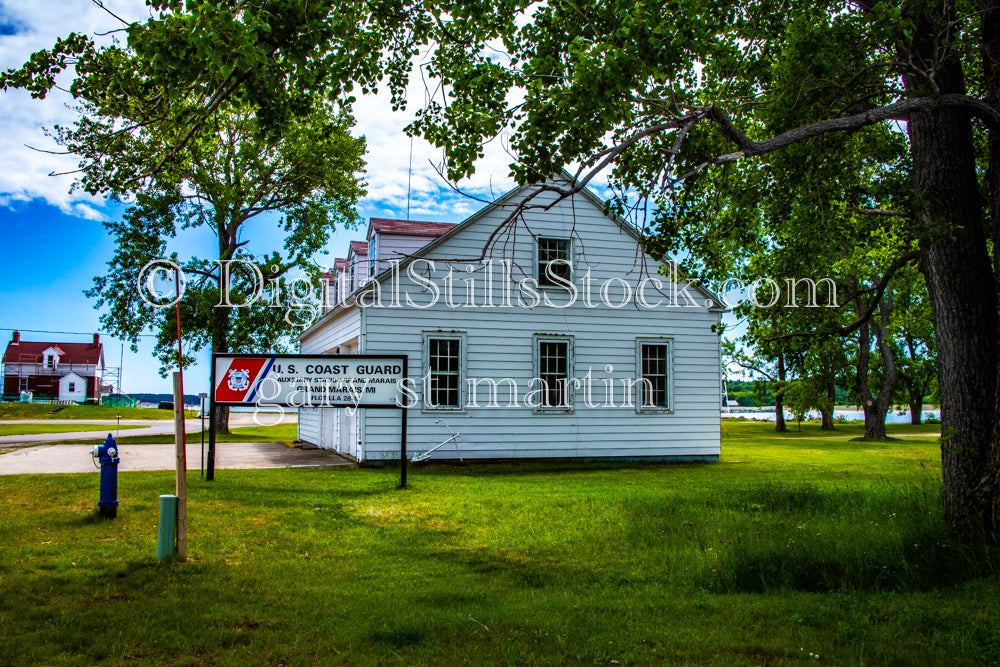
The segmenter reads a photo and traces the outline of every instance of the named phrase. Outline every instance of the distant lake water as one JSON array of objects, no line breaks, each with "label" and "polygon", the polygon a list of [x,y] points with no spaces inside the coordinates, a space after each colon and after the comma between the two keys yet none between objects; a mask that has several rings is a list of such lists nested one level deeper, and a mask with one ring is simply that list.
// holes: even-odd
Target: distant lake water
[{"label": "distant lake water", "polygon": [[[775,421],[775,415],[774,408],[764,411],[741,411],[723,412],[723,417],[740,418],[761,421]],[[864,413],[860,410],[834,410],[834,418],[844,418],[848,420],[864,421]],[[910,423],[910,411],[906,410],[902,412],[888,411],[885,423]],[[922,410],[922,418],[925,420],[929,418],[940,419],[940,409]],[[786,421],[793,422],[793,415],[786,409],[785,414]],[[819,412],[810,412],[806,418],[819,419]]]}]

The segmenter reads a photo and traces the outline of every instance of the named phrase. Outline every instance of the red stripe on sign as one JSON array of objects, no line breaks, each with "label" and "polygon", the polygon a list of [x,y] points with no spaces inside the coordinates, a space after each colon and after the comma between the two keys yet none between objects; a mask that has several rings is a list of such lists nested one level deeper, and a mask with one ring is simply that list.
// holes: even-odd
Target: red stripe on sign
[{"label": "red stripe on sign", "polygon": [[231,358],[228,368],[222,373],[215,388],[215,400],[221,402],[243,402],[258,379],[261,370],[270,358]]}]

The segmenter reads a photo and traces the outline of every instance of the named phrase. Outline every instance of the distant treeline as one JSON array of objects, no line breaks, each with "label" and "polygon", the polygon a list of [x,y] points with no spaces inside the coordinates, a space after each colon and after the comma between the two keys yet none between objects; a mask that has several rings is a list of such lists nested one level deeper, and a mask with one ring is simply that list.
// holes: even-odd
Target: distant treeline
[{"label": "distant treeline", "polygon": [[[728,396],[729,400],[734,400],[742,407],[772,407],[775,403],[770,382],[762,381],[749,381],[727,380]],[[836,405],[844,405],[849,403],[847,387],[836,386]]]}]

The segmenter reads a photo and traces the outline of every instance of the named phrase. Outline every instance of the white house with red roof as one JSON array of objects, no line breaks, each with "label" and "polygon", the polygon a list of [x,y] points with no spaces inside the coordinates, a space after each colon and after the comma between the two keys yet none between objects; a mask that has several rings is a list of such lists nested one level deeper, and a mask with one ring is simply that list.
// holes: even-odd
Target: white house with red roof
[{"label": "white house with red roof", "polygon": [[[320,318],[298,337],[303,354],[406,354],[408,358],[408,451],[438,459],[586,458],[641,460],[717,460],[720,454],[721,358],[718,324],[725,305],[716,295],[677,276],[673,263],[662,264],[644,252],[640,235],[629,223],[605,213],[603,203],[586,189],[564,199],[518,187],[459,224],[371,219],[365,242],[352,243],[347,257],[337,262]],[[396,410],[302,407],[299,411],[299,438],[360,461],[375,462],[399,457],[400,417]]]},{"label": "white house with red roof", "polygon": [[105,369],[103,349],[99,334],[94,333],[92,342],[86,343],[23,340],[19,331],[14,331],[3,356],[4,372],[3,396],[5,400],[17,400],[22,392],[31,392],[34,399],[85,402],[99,402],[101,395],[101,379]]}]

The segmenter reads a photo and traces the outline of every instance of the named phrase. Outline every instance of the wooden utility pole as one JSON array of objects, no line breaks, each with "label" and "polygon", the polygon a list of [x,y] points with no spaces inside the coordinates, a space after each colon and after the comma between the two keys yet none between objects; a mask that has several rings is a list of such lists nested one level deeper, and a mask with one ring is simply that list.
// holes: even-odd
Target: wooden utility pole
[{"label": "wooden utility pole", "polygon": [[180,317],[180,270],[175,272],[176,301],[175,308],[177,335],[178,371],[173,374],[173,392],[175,431],[176,465],[177,525],[177,553],[181,559],[186,559],[186,522],[187,518],[186,505],[186,450],[184,412],[183,369],[182,339]]},{"label": "wooden utility pole", "polygon": [[178,371],[173,373],[174,420],[175,424],[176,468],[177,524],[177,552],[180,558],[186,558],[186,451],[184,413],[184,402],[182,373]]}]

